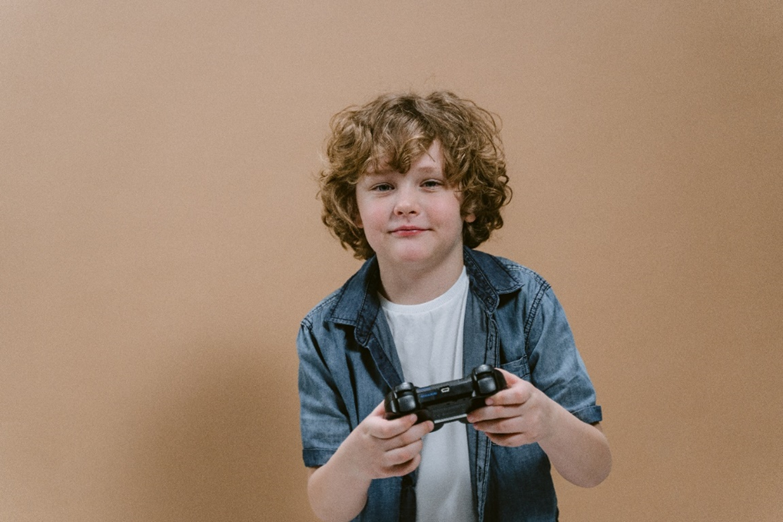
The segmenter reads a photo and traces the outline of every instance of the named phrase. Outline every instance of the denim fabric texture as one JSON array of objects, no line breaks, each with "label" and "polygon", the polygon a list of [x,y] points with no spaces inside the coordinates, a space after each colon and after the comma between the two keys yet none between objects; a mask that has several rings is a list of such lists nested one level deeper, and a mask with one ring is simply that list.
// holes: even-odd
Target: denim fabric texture
[{"label": "denim fabric texture", "polygon": [[[304,464],[309,468],[324,465],[351,431],[383,400],[386,393],[404,380],[392,338],[377,298],[380,280],[377,262],[373,257],[338,290],[319,303],[302,321],[298,337],[300,414]],[[470,282],[464,329],[464,368],[466,374],[482,363],[504,369],[530,382],[585,423],[595,423],[602,419],[601,407],[596,405],[595,392],[577,348],[563,310],[547,282],[533,271],[509,260],[465,248],[464,261]],[[474,508],[480,522],[555,521],[559,514],[547,456],[536,443],[511,449],[496,446],[483,434],[466,424]],[[369,488],[367,505],[355,521],[414,521],[416,472],[405,477],[374,480]],[[433,383],[414,383],[421,386]]]}]

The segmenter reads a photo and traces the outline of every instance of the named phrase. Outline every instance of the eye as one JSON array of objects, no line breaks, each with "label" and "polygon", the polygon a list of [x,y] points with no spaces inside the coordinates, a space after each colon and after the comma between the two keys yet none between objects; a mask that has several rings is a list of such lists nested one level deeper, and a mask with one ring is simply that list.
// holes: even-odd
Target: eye
[{"label": "eye", "polygon": [[424,188],[428,188],[432,189],[440,187],[444,185],[444,183],[442,180],[434,179],[428,179],[423,182],[422,185]]},{"label": "eye", "polygon": [[371,190],[377,192],[387,192],[393,189],[393,186],[389,183],[384,183],[379,183],[371,187]]}]

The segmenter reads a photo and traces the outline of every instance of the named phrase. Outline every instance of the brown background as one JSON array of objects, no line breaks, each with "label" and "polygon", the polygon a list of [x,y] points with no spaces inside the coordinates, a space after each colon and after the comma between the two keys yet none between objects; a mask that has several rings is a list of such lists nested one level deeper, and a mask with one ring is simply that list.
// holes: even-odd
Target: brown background
[{"label": "brown background", "polygon": [[295,336],[301,316],[359,266],[321,226],[314,177],[331,113],[386,91],[450,88],[502,116],[514,196],[504,228],[484,250],[514,258],[538,271],[552,283],[567,311],[602,404],[615,461],[612,476],[596,490],[581,490],[558,480],[564,521],[783,521],[782,255],[783,237],[783,10],[779,1],[413,2],[73,1],[4,1],[0,10],[0,521],[108,521],[310,520],[298,434]]}]

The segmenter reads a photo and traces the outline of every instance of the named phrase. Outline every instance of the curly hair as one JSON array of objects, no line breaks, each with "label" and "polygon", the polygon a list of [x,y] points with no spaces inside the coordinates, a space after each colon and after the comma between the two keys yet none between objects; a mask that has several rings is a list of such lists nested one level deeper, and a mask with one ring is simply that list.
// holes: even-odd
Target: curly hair
[{"label": "curly hair", "polygon": [[463,216],[474,214],[475,220],[463,223],[462,239],[466,246],[473,248],[488,240],[492,232],[504,225],[500,210],[511,198],[498,119],[491,113],[448,91],[436,91],[425,97],[414,94],[386,94],[361,107],[350,107],[334,115],[331,121],[331,133],[326,146],[326,164],[319,174],[319,196],[323,203],[322,220],[344,247],[353,249],[355,258],[369,259],[374,253],[357,223],[359,214],[355,195],[356,185],[362,175],[388,167],[405,174],[412,164],[437,139],[441,143],[446,181],[462,193],[461,212]]}]

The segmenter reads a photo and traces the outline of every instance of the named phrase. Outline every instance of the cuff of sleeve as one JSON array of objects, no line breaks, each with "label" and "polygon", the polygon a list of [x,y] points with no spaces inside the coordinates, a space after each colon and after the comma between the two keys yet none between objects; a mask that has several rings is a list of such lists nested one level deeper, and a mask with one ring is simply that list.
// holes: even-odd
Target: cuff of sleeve
[{"label": "cuff of sleeve", "polygon": [[327,463],[336,450],[328,449],[303,449],[303,459],[306,467],[318,467]]},{"label": "cuff of sleeve", "polygon": [[575,411],[571,412],[575,417],[584,422],[589,424],[593,424],[601,421],[603,417],[602,416],[602,411],[601,406],[592,406]]}]

